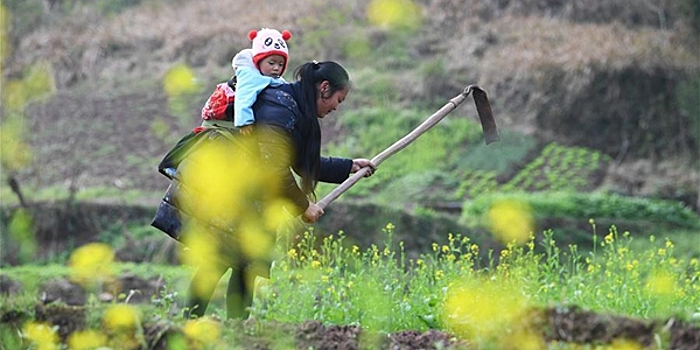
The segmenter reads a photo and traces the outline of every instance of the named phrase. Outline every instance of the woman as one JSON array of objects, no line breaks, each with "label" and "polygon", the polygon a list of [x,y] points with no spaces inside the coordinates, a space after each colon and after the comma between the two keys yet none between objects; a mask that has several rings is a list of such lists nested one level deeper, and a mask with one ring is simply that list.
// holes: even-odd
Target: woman
[{"label": "woman", "polygon": [[[370,160],[320,157],[321,135],[319,121],[337,108],[346,98],[350,90],[349,76],[343,67],[334,62],[313,62],[300,66],[294,73],[296,82],[265,89],[258,97],[253,109],[257,121],[253,135],[231,135],[219,130],[204,135],[208,145],[221,145],[215,156],[198,157],[189,156],[178,167],[185,189],[181,205],[190,214],[202,208],[208,208],[195,217],[199,219],[207,215],[206,223],[190,224],[186,237],[207,237],[205,243],[184,243],[194,251],[200,246],[206,247],[197,254],[201,262],[191,281],[187,308],[190,316],[203,316],[218,281],[228,270],[232,269],[227,291],[227,317],[245,317],[252,302],[255,276],[268,277],[275,224],[270,225],[270,208],[281,206],[293,215],[300,215],[308,223],[315,223],[325,211],[315,203],[315,189],[318,181],[340,183],[350,174],[370,166],[369,177],[376,167]],[[216,181],[210,181],[207,186],[197,186],[202,178],[212,179],[211,174],[223,171],[201,170],[214,163],[230,165]],[[233,202],[217,206],[211,204],[218,198],[235,198]],[[224,187],[223,183],[238,183],[233,189]],[[203,200],[207,191],[211,193],[211,199]],[[218,246],[212,254],[211,242]],[[300,187],[293,172],[300,178]],[[196,152],[204,154],[202,146]],[[227,227],[223,231],[214,227]]]}]

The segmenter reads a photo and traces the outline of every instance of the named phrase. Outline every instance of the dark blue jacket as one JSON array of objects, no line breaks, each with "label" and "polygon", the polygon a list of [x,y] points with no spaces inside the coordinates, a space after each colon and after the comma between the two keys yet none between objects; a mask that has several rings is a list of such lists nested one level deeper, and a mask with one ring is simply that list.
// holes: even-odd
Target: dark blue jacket
[{"label": "dark blue jacket", "polygon": [[[297,207],[297,214],[303,213],[308,205],[308,199],[298,185],[290,169],[301,176],[304,162],[310,157],[303,154],[305,142],[309,137],[313,137],[309,125],[304,120],[298,101],[303,101],[300,84],[297,82],[276,87],[269,87],[260,93],[256,102],[253,107],[256,123],[256,132],[268,131],[278,137],[260,137],[260,148],[263,159],[271,169],[277,173],[282,181],[282,189],[284,196],[291,200]],[[321,157],[321,163],[317,180],[323,182],[340,183],[347,179],[352,166],[352,160],[345,158]]]}]

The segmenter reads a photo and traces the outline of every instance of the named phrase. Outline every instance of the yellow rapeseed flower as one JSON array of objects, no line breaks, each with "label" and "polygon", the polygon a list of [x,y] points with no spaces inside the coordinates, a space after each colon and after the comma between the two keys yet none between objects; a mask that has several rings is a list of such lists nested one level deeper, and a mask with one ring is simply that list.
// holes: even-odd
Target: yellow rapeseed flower
[{"label": "yellow rapeseed flower", "polygon": [[502,249],[500,253],[500,257],[504,259],[508,258],[511,254],[511,251],[508,249]]},{"label": "yellow rapeseed flower", "polygon": [[529,251],[534,251],[535,246],[534,237],[535,236],[531,235],[528,241],[527,246]]},{"label": "yellow rapeseed flower", "polygon": [[646,348],[638,343],[634,341],[626,339],[615,339],[610,345],[605,347],[605,349],[614,350],[641,350]]},{"label": "yellow rapeseed flower", "polygon": [[645,287],[646,291],[653,295],[662,296],[668,296],[673,295],[673,293],[677,288],[677,282],[674,276],[670,272],[659,269],[651,273],[647,280]]},{"label": "yellow rapeseed flower", "polygon": [[140,325],[141,316],[138,308],[127,304],[114,304],[106,310],[103,316],[103,322],[106,327],[111,330],[123,330],[132,329]]},{"label": "yellow rapeseed flower", "polygon": [[22,330],[23,337],[29,340],[35,346],[34,349],[41,350],[59,350],[59,338],[56,330],[48,324],[44,323],[28,322],[30,323],[25,324]]},{"label": "yellow rapeseed flower", "polygon": [[487,223],[495,237],[504,244],[514,242],[518,244],[524,244],[532,233],[534,226],[534,220],[532,217],[530,206],[526,203],[521,201],[508,199],[495,202],[489,209],[486,216]]},{"label": "yellow rapeseed flower", "polygon": [[106,346],[108,341],[107,337],[104,333],[94,330],[86,330],[82,331],[78,331],[74,332],[69,336],[68,341],[68,345],[70,350],[92,350],[101,348]]},{"label": "yellow rapeseed flower", "polygon": [[175,65],[168,70],[163,80],[163,84],[164,90],[169,97],[174,98],[178,97],[181,95],[196,92],[198,89],[198,85],[196,77],[192,69],[185,64],[180,63]]},{"label": "yellow rapeseed flower", "polygon": [[386,256],[390,256],[391,254],[391,249],[390,251],[389,247],[385,247],[383,251],[383,255]]},{"label": "yellow rapeseed flower", "polygon": [[504,334],[504,336],[499,338],[498,342],[501,349],[535,350],[546,349],[545,341],[539,334],[527,329],[518,329],[514,332]]},{"label": "yellow rapeseed flower", "polygon": [[613,232],[610,232],[609,234],[604,237],[604,242],[607,244],[612,244],[614,241],[614,236]]},{"label": "yellow rapeseed flower", "polygon": [[388,28],[407,29],[418,27],[421,21],[421,12],[420,7],[411,0],[372,0],[367,7],[367,18],[372,25]]},{"label": "yellow rapeseed flower", "polygon": [[84,285],[89,283],[100,282],[112,278],[115,273],[113,264],[115,255],[113,250],[109,245],[102,243],[88,243],[76,249],[72,252],[68,262],[70,268],[70,272],[71,279],[80,284]]},{"label": "yellow rapeseed flower", "polygon": [[211,344],[215,342],[220,338],[221,332],[221,324],[207,317],[203,317],[195,320],[188,320],[183,327],[182,330],[185,335],[189,340],[194,342],[199,345]]},{"label": "yellow rapeseed flower", "polygon": [[665,242],[665,246],[668,248],[673,248],[674,246],[673,242],[669,239],[667,238]]},{"label": "yellow rapeseed flower", "polygon": [[274,243],[274,238],[268,231],[256,224],[256,222],[247,220],[243,220],[239,227],[238,233],[238,237],[241,243],[241,251],[245,257],[251,260],[266,260],[272,251],[272,247]]},{"label": "yellow rapeseed flower", "polygon": [[503,330],[511,326],[520,319],[527,308],[527,301],[521,294],[521,289],[516,283],[508,281],[497,281],[489,279],[483,279],[451,288],[448,291],[443,311],[448,329],[464,339],[491,339],[501,334]]}]

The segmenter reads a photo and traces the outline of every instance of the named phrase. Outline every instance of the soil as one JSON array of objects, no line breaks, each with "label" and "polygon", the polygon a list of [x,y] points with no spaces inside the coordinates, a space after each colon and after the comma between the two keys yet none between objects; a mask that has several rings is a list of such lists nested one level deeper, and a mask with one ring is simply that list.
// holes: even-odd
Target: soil
[{"label": "soil", "polygon": [[[550,344],[604,345],[623,340],[634,343],[646,349],[654,348],[661,342],[662,348],[691,350],[700,348],[700,325],[695,325],[673,318],[665,320],[643,320],[594,312],[571,305],[532,310],[523,325],[529,329],[536,329],[540,339]],[[331,325],[312,320],[299,324],[289,324],[267,321],[258,323],[254,318],[243,321],[237,320],[218,321],[224,326],[236,330],[241,344],[247,344],[245,349],[272,349],[276,343],[272,339],[286,339],[293,342],[294,349],[321,349],[350,350],[367,348],[401,350],[426,349],[478,349],[467,341],[447,332],[431,329],[423,331],[405,330],[387,334],[372,334],[355,325]],[[87,309],[85,305],[85,292],[81,287],[61,278],[45,283],[40,289],[41,301],[35,305],[34,320],[56,325],[61,340],[65,341],[71,333],[86,328]],[[158,279],[145,279],[132,275],[122,275],[99,295],[100,301],[109,302],[119,293],[130,293],[134,298],[128,301],[132,303],[146,303],[163,288],[163,281]],[[168,342],[173,334],[182,334],[182,330],[167,320],[151,320],[143,323],[143,334],[147,345],[139,345],[133,349],[168,349]],[[25,309],[0,309],[0,328],[18,328],[31,317]],[[0,294],[5,296],[21,291],[20,284],[0,275]]]}]

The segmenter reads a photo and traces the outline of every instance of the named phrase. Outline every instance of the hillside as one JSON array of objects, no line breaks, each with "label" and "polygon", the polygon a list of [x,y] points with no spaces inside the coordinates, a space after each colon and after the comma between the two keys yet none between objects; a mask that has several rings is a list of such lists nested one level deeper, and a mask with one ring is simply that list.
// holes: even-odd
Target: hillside
[{"label": "hillside", "polygon": [[[349,69],[356,88],[338,113],[324,122],[325,148],[340,155],[371,157],[452,98],[473,82],[487,89],[504,138],[501,143],[482,147],[473,125],[451,120],[432,132],[431,143],[463,137],[463,147],[432,153],[427,143],[413,145],[411,160],[399,158],[386,163],[375,180],[359,184],[345,198],[375,201],[409,209],[432,203],[435,209],[470,197],[456,195],[471,171],[488,171],[497,186],[508,184],[548,144],[585,148],[609,157],[601,169],[591,173],[584,191],[604,190],[625,195],[677,200],[690,207],[697,206],[700,173],[697,166],[700,134],[700,56],[696,21],[689,1],[640,2],[628,0],[575,2],[522,0],[509,2],[432,0],[402,1],[385,13],[416,20],[392,23],[373,22],[368,13],[371,1],[328,1],[264,2],[251,6],[243,0],[190,1],[128,0],[110,2],[15,0],[5,1],[8,29],[3,58],[3,183],[0,192],[3,206],[18,203],[7,183],[8,177],[17,181],[29,201],[75,198],[92,201],[154,205],[168,182],[154,170],[161,156],[183,135],[198,124],[199,110],[215,84],[230,77],[230,57],[248,45],[248,30],[266,26],[292,30],[290,68],[311,59],[339,61]],[[181,96],[169,96],[162,80],[176,66],[185,66],[195,79],[197,89]],[[465,103],[452,119],[477,121],[472,103]]]}]

